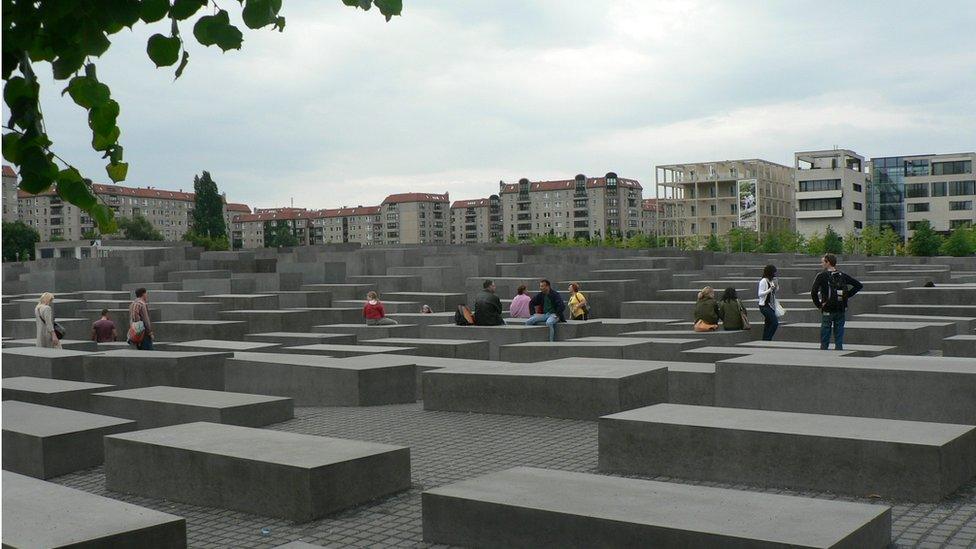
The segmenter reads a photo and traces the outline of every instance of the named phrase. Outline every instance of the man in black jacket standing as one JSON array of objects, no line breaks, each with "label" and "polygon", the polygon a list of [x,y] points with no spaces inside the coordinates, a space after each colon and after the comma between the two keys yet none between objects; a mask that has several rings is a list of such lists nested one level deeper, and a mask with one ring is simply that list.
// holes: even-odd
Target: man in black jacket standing
[{"label": "man in black jacket standing", "polygon": [[500,300],[495,293],[496,288],[492,280],[485,280],[483,284],[483,289],[476,298],[474,311],[475,325],[484,326],[504,325],[505,323],[502,317],[502,308]]},{"label": "man in black jacket standing", "polygon": [[837,259],[835,255],[828,253],[823,256],[821,263],[824,269],[815,278],[811,292],[811,297],[816,307],[822,311],[821,332],[821,349],[825,350],[829,348],[831,332],[833,332],[836,350],[842,350],[847,303],[849,298],[853,296],[863,288],[862,283],[850,276],[836,269]]}]

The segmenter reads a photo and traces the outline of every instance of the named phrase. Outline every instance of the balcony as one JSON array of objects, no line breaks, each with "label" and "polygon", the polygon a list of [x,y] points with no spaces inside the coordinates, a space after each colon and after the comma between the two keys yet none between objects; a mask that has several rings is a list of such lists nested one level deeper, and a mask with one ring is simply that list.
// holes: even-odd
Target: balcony
[{"label": "balcony", "polygon": [[796,219],[814,219],[837,218],[843,217],[843,209],[836,209],[834,210],[822,210],[800,211],[796,211]]},{"label": "balcony", "polygon": [[838,189],[835,190],[796,192],[794,197],[798,200],[833,198],[843,198],[843,190]]}]

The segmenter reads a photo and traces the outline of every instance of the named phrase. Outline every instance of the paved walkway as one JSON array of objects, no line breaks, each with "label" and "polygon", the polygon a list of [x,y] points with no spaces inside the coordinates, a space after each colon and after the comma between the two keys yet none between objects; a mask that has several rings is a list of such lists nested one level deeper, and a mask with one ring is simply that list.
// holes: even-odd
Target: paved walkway
[{"label": "paved walkway", "polygon": [[[190,547],[270,548],[295,540],[331,547],[427,547],[422,541],[420,494],[424,489],[514,466],[523,465],[586,472],[597,472],[597,426],[595,422],[544,418],[426,411],[418,404],[352,408],[296,408],[296,418],[269,428],[308,434],[348,438],[409,446],[411,450],[413,486],[409,491],[338,515],[297,526],[287,521],[225,510],[107,492],[104,487],[104,473],[99,467],[53,479],[57,483],[186,517]],[[976,547],[976,482],[971,482],[952,497],[937,504],[893,503],[893,536],[898,547]],[[858,499],[819,493],[766,490],[772,492],[854,501]],[[710,483],[702,484],[745,489],[749,487]],[[672,480],[662,476],[654,480]]]}]

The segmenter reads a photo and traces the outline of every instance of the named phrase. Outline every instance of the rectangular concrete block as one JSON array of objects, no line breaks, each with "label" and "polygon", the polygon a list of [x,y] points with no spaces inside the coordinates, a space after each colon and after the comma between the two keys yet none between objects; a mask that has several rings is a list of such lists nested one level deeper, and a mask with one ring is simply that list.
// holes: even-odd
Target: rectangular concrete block
[{"label": "rectangular concrete block", "polygon": [[499,360],[511,362],[535,362],[553,360],[561,358],[580,357],[631,360],[641,360],[653,357],[658,360],[677,360],[683,350],[701,345],[701,339],[608,337],[587,337],[567,341],[545,342],[533,342],[501,346],[499,356]]},{"label": "rectangular concrete block", "polygon": [[807,498],[523,467],[517,467],[427,490],[422,495],[423,535],[427,543],[474,547],[522,547],[562,549],[568,547],[744,547],[787,548],[798,547],[876,549],[887,547],[891,540],[891,509],[886,506]]},{"label": "rectangular concrete block", "polygon": [[461,339],[485,341],[489,341],[489,360],[499,360],[500,348],[505,345],[535,341],[548,341],[548,328],[543,326],[506,325],[496,326],[458,326],[451,324],[425,326],[424,337],[435,339]]},{"label": "rectangular concrete block", "polygon": [[105,441],[106,488],[113,491],[223,508],[305,522],[409,488],[410,484],[410,451],[405,447],[228,425],[200,422],[172,426],[107,437]]},{"label": "rectangular concrete block", "polygon": [[[96,342],[89,340],[75,340],[65,339],[60,341],[62,350],[93,352],[98,351],[98,346]],[[36,338],[29,338],[27,339],[9,339],[3,341],[2,346],[4,348],[36,347]]]},{"label": "rectangular concrete block", "polygon": [[220,310],[246,310],[279,309],[279,299],[277,295],[271,294],[214,294],[214,295],[202,295],[199,300],[215,303]]},{"label": "rectangular concrete block", "polygon": [[748,484],[766,487],[821,490],[864,497],[872,494],[915,501],[939,501],[976,475],[976,426],[716,407],[661,404],[605,416],[600,419],[599,452],[600,471]]},{"label": "rectangular concrete block", "polygon": [[293,419],[293,404],[290,398],[241,393],[162,386],[155,386],[128,390],[101,392],[92,396],[92,411],[96,413],[135,420],[142,429],[201,421],[253,427],[258,427]]},{"label": "rectangular concrete block", "polygon": [[160,341],[171,342],[177,342],[203,339],[240,340],[248,331],[248,323],[243,321],[215,320],[181,320],[177,321],[162,321],[153,324],[154,337]]},{"label": "rectangular concrete block", "polygon": [[942,344],[943,356],[950,357],[965,357],[976,358],[976,335],[968,335],[958,335],[949,337],[944,339]]},{"label": "rectangular concrete block", "polygon": [[330,333],[275,332],[249,334],[245,335],[244,340],[262,343],[277,343],[283,346],[296,346],[312,344],[330,344],[353,345],[357,344],[357,338],[354,334]]},{"label": "rectangular concrete block", "polygon": [[667,400],[667,366],[663,363],[620,361],[567,361],[530,364],[478,364],[426,371],[422,374],[423,384],[424,409],[435,410],[522,415],[593,420],[602,415]]},{"label": "rectangular concrete block", "polygon": [[369,340],[370,345],[402,347],[409,347],[414,349],[416,355],[449,358],[460,358],[476,360],[488,360],[489,354],[489,346],[488,341],[462,340],[425,339],[419,338],[387,338]]},{"label": "rectangular concrete block", "polygon": [[415,354],[415,349],[411,347],[368,345],[311,344],[291,347],[285,347],[280,350],[282,353],[299,354],[320,355],[339,358],[352,357],[365,355],[380,354],[411,355]]},{"label": "rectangular concrete block", "polygon": [[265,343],[245,341],[234,341],[207,339],[200,339],[191,341],[162,344],[158,345],[161,350],[185,352],[275,352],[281,347],[281,343]]},{"label": "rectangular concrete block", "polygon": [[328,324],[313,326],[311,330],[317,333],[336,334],[350,334],[355,335],[357,341],[364,341],[376,339],[397,338],[409,338],[420,337],[420,329],[417,325],[409,324],[405,324],[378,326],[369,326],[362,323],[352,323],[350,324]]},{"label": "rectangular concrete block", "polygon": [[224,359],[234,355],[230,352],[185,352],[163,351],[116,350],[93,354],[83,358],[84,380],[90,382],[111,384],[123,389],[146,387],[161,385],[199,389],[224,390]]},{"label": "rectangular concrete block", "polygon": [[103,462],[102,436],[133,430],[137,427],[134,421],[83,412],[8,400],[2,403],[3,418],[2,451],[3,469],[43,479],[50,478],[98,465]]},{"label": "rectangular concrete block", "polygon": [[4,523],[2,538],[3,547],[21,548],[32,547],[109,547],[179,549],[187,547],[186,524],[183,518],[10,472],[4,471],[2,475]]},{"label": "rectangular concrete block", "polygon": [[41,405],[90,412],[90,395],[97,392],[109,391],[115,388],[113,385],[23,376],[19,377],[4,378],[2,384],[2,399],[19,401]]},{"label": "rectangular concrete block", "polygon": [[2,353],[2,378],[23,376],[49,378],[79,381],[84,381],[83,363],[82,359],[92,353],[50,348],[28,347],[19,348],[3,348]]}]

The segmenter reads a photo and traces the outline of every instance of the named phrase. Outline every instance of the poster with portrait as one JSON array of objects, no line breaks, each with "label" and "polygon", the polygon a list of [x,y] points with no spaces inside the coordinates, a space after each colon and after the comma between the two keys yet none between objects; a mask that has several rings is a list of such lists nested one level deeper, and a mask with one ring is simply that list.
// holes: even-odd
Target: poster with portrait
[{"label": "poster with portrait", "polygon": [[756,189],[757,185],[757,179],[738,180],[738,227],[754,230],[758,230],[757,199]]}]

